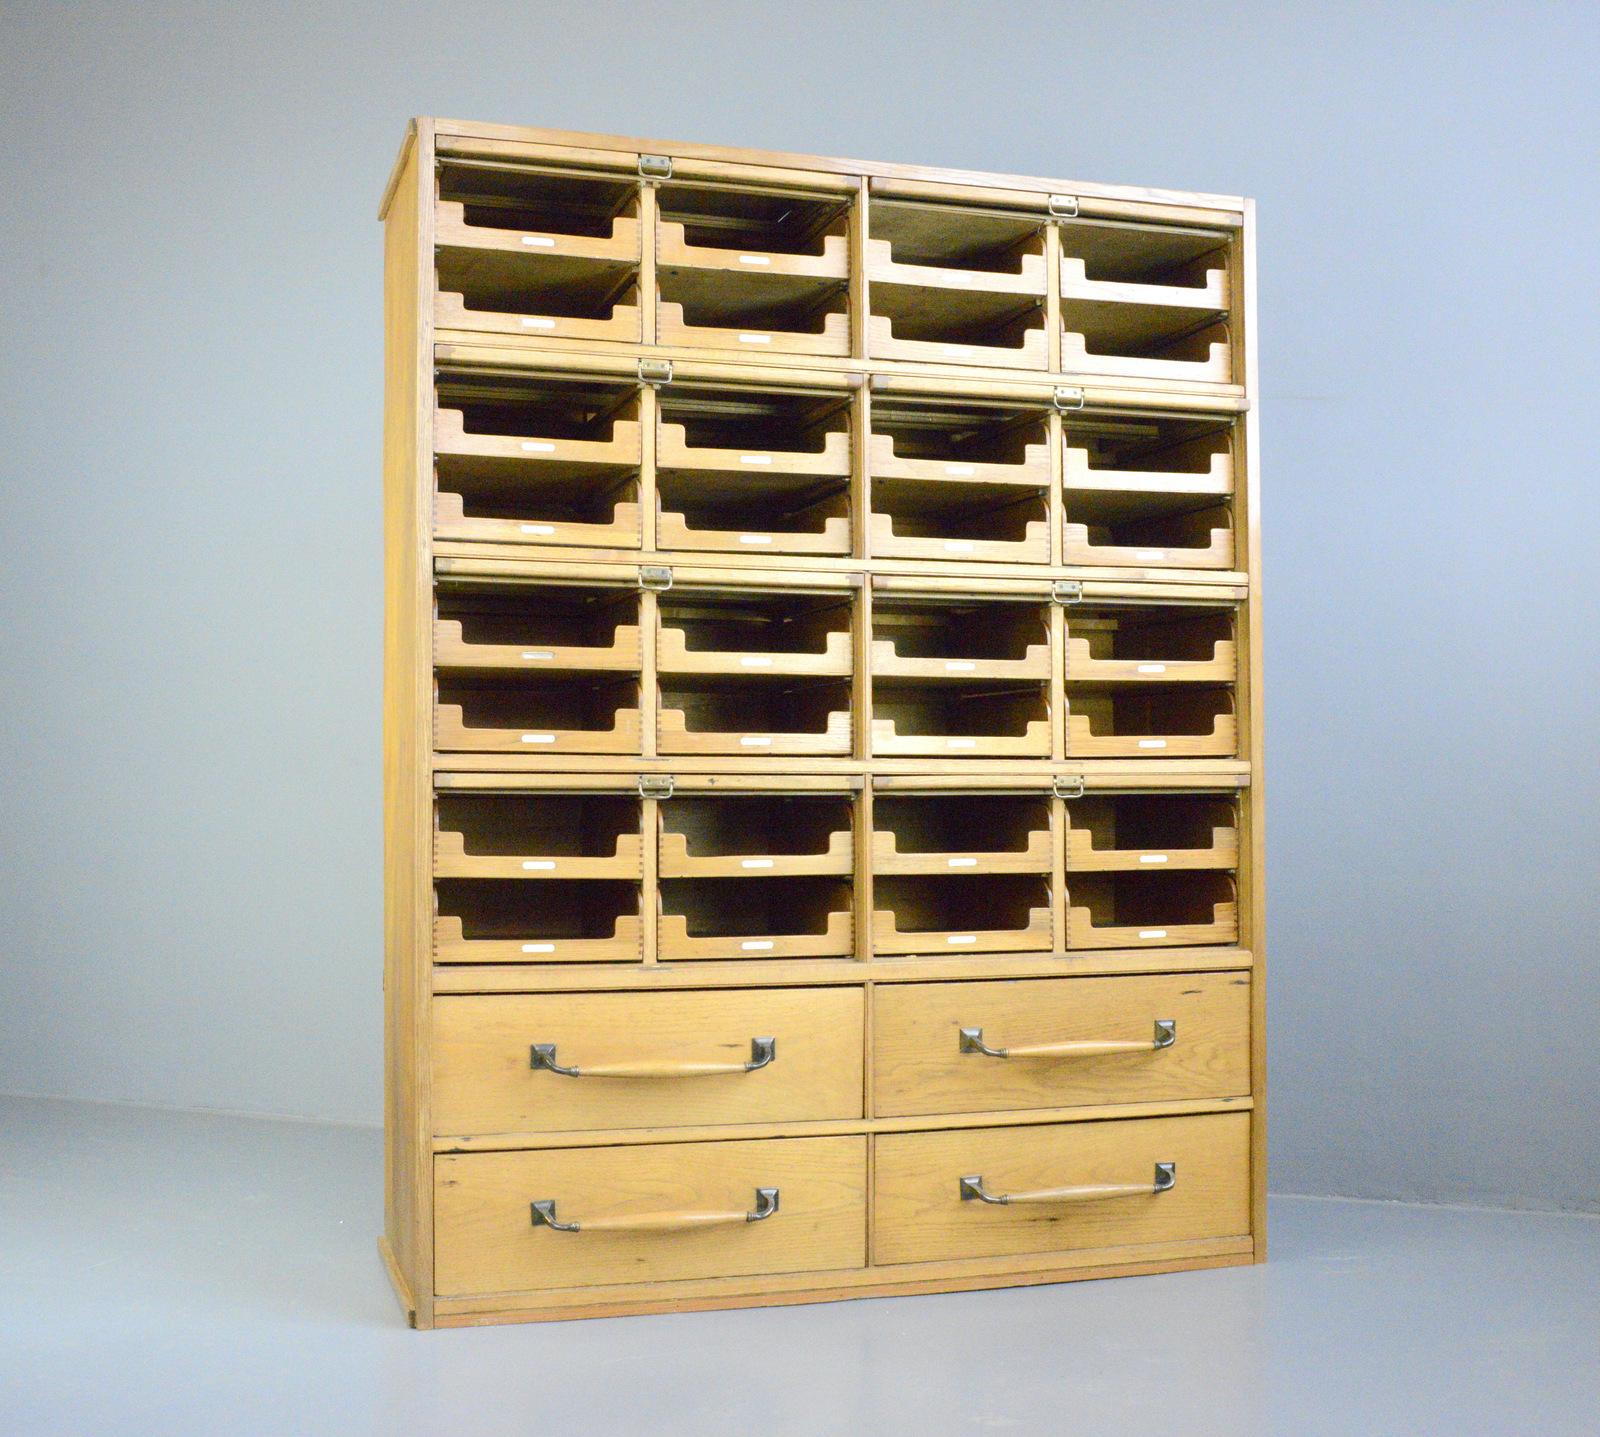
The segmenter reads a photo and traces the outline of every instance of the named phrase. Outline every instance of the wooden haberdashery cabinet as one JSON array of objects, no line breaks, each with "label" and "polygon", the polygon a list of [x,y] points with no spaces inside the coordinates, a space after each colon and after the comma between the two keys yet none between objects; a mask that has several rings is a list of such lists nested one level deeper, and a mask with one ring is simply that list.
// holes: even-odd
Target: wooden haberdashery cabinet
[{"label": "wooden haberdashery cabinet", "polygon": [[425,119],[411,125],[381,206],[385,229],[386,1266],[411,1321],[427,1327],[968,1289],[1258,1262],[1265,1255],[1262,753],[1251,205],[1242,199]]}]

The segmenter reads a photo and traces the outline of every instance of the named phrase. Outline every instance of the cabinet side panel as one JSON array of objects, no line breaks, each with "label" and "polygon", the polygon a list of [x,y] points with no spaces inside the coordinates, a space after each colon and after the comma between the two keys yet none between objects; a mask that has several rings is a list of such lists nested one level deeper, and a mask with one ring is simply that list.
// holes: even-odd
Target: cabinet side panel
[{"label": "cabinet side panel", "polygon": [[431,766],[428,624],[431,558],[426,493],[429,456],[425,397],[429,252],[425,192],[431,167],[431,130],[423,124],[415,134],[400,168],[385,219],[385,395],[384,428],[385,629],[384,643],[385,1025],[386,1237],[398,1274],[408,1288],[418,1326],[431,1324],[431,1201],[426,1169],[428,1154],[426,983],[430,956],[429,809]]}]

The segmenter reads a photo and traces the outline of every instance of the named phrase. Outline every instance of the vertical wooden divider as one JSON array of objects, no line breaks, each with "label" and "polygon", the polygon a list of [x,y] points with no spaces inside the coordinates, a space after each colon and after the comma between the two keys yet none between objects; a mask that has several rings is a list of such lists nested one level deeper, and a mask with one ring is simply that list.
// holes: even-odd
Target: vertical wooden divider
[{"label": "vertical wooden divider", "polygon": [[852,457],[850,483],[850,508],[854,554],[864,562],[872,558],[870,539],[871,491],[869,463],[872,399],[870,383],[865,380],[854,395],[852,407]]},{"label": "vertical wooden divider", "polygon": [[640,180],[639,217],[641,240],[639,283],[642,317],[642,343],[648,346],[658,343],[658,287],[656,262],[658,245],[658,191],[655,182]]},{"label": "vertical wooden divider", "polygon": [[858,180],[855,200],[851,211],[848,236],[849,246],[851,354],[860,359],[869,358],[868,349],[870,294],[866,260],[866,249],[869,221],[869,184],[865,176]]},{"label": "vertical wooden divider", "polygon": [[640,702],[641,708],[641,756],[654,759],[658,753],[658,730],[660,703],[658,675],[659,605],[658,595],[653,590],[641,588],[639,593],[641,640]]},{"label": "vertical wooden divider", "polygon": [[648,966],[658,962],[659,863],[660,800],[645,796],[641,799],[642,869],[639,912],[642,937],[642,962]]},{"label": "vertical wooden divider", "polygon": [[1066,818],[1068,801],[1052,793],[1050,800],[1052,869],[1051,888],[1052,920],[1055,948],[1059,951],[1066,951],[1068,944],[1067,911],[1070,899],[1067,887],[1066,868]]},{"label": "vertical wooden divider", "polygon": [[1045,222],[1045,258],[1047,285],[1046,312],[1048,367],[1052,373],[1060,373],[1062,365],[1061,273],[1062,244],[1060,224],[1052,218]]},{"label": "vertical wooden divider", "polygon": [[1059,761],[1066,757],[1066,737],[1068,725],[1065,677],[1068,650],[1067,646],[1065,606],[1051,598],[1048,603],[1049,645],[1051,661],[1048,701],[1050,713],[1051,753],[1052,760]]}]

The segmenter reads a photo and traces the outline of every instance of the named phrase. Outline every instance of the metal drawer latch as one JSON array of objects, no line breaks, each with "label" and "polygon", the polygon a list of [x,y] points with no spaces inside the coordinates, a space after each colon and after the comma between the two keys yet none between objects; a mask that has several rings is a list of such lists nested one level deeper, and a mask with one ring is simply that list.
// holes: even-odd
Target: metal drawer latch
[{"label": "metal drawer latch", "polygon": [[675,784],[674,776],[668,774],[641,774],[638,778],[638,793],[641,798],[669,799],[673,796]]},{"label": "metal drawer latch", "polygon": [[645,565],[638,569],[638,584],[641,589],[656,592],[664,592],[671,589],[673,582],[673,571],[669,566]]},{"label": "metal drawer latch", "polygon": [[1055,218],[1076,218],[1079,214],[1079,198],[1073,195],[1053,194],[1048,197],[1048,213]]},{"label": "metal drawer latch", "polygon": [[673,162],[670,156],[641,154],[638,160],[638,172],[642,177],[661,180],[670,179],[673,171]]},{"label": "metal drawer latch", "polygon": [[1075,799],[1080,797],[1086,792],[1083,775],[1057,775],[1052,778],[1052,789],[1054,796],[1064,799]]},{"label": "metal drawer latch", "polygon": [[1052,581],[1051,592],[1052,601],[1059,604],[1075,604],[1083,599],[1083,588],[1081,581],[1059,579]]},{"label": "metal drawer latch", "polygon": [[657,385],[671,383],[673,376],[673,368],[671,360],[643,358],[638,361],[638,379],[642,384]]},{"label": "metal drawer latch", "polygon": [[1055,386],[1052,395],[1052,401],[1056,409],[1061,412],[1081,410],[1085,407],[1086,399],[1084,388],[1076,386]]}]

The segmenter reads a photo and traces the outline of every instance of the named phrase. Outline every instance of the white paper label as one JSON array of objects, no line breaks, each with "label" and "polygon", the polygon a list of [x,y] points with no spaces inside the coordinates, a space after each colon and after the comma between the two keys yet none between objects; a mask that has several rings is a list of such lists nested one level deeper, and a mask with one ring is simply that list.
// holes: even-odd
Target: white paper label
[{"label": "white paper label", "polygon": [[971,541],[950,540],[944,542],[943,548],[949,552],[971,552],[974,546]]},{"label": "white paper label", "polygon": [[758,266],[767,266],[771,264],[771,258],[765,255],[749,254],[741,254],[738,261],[743,264]]},{"label": "white paper label", "polygon": [[742,333],[738,336],[740,343],[753,344],[771,344],[771,336],[767,334]]},{"label": "white paper label", "polygon": [[944,471],[947,475],[959,477],[964,476],[969,476],[975,473],[975,466],[968,464],[948,464],[944,466]]},{"label": "white paper label", "polygon": [[552,525],[540,524],[523,524],[518,527],[523,534],[547,536],[554,533],[556,528]]},{"label": "white paper label", "polygon": [[975,857],[952,857],[947,860],[949,868],[960,868],[975,867],[978,861]]},{"label": "white paper label", "polygon": [[524,235],[521,239],[521,244],[532,247],[550,248],[555,246],[556,240],[552,236],[532,235]]},{"label": "white paper label", "polygon": [[765,747],[772,745],[772,738],[768,736],[743,736],[740,740],[741,746],[752,747]]},{"label": "white paper label", "polygon": [[951,945],[966,945],[975,944],[977,939],[975,934],[954,934],[947,936],[946,942]]},{"label": "white paper label", "polygon": [[773,541],[772,535],[764,534],[744,534],[739,536],[738,543],[749,545],[770,545]]},{"label": "white paper label", "polygon": [[1140,864],[1164,864],[1168,862],[1168,854],[1142,854],[1139,858]]},{"label": "white paper label", "polygon": [[528,860],[522,862],[521,867],[527,871],[553,871],[556,867],[556,862],[552,860]]},{"label": "white paper label", "polygon": [[526,661],[551,661],[554,657],[553,652],[547,651],[525,651],[521,653],[521,658]]},{"label": "white paper label", "polygon": [[526,744],[552,744],[556,741],[553,733],[536,734],[532,733],[524,733],[520,741]]},{"label": "white paper label", "polygon": [[1161,562],[1165,556],[1165,551],[1157,550],[1136,551],[1134,557],[1141,562]]},{"label": "white paper label", "polygon": [[539,953],[550,953],[555,951],[555,943],[529,943],[521,945],[521,951],[528,954]]},{"label": "white paper label", "polygon": [[773,661],[770,656],[748,655],[741,657],[740,662],[743,667],[770,667]]},{"label": "white paper label", "polygon": [[1138,741],[1138,747],[1142,749],[1163,749],[1167,747],[1167,741],[1164,739],[1142,739]]},{"label": "white paper label", "polygon": [[522,317],[520,323],[525,327],[540,329],[556,329],[556,323],[554,319],[542,317]]},{"label": "white paper label", "polygon": [[974,748],[976,745],[976,740],[972,738],[952,738],[948,740],[948,746],[952,748]]},{"label": "white paper label", "polygon": [[752,940],[742,942],[740,946],[743,951],[765,951],[773,949],[776,944],[771,940]]},{"label": "white paper label", "polygon": [[942,346],[944,352],[949,354],[962,355],[967,355],[972,347],[954,344],[946,344]]},{"label": "white paper label", "polygon": [[945,668],[947,672],[970,672],[975,670],[977,664],[972,661],[946,661]]},{"label": "white paper label", "polygon": [[1168,937],[1168,930],[1164,929],[1148,929],[1139,931],[1138,936],[1141,939],[1161,939]]},{"label": "white paper label", "polygon": [[1137,666],[1137,671],[1141,674],[1164,674],[1167,670],[1167,665],[1163,663],[1142,663]]},{"label": "white paper label", "polygon": [[556,446],[553,442],[543,441],[523,441],[520,446],[524,452],[543,453],[555,452]]},{"label": "white paper label", "polygon": [[752,858],[741,860],[741,867],[745,869],[771,869],[774,865],[774,861],[769,858]]},{"label": "white paper label", "polygon": [[773,461],[770,454],[744,454],[740,456],[740,463],[751,465],[770,465]]}]

